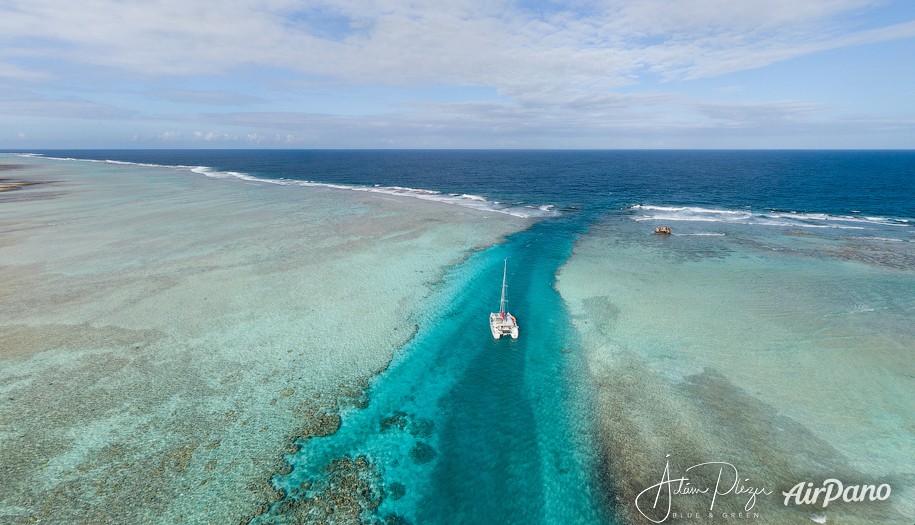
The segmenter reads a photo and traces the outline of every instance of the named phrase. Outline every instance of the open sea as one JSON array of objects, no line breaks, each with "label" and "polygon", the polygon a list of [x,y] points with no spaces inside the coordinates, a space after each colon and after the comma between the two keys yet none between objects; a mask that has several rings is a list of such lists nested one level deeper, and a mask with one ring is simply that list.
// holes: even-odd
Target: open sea
[{"label": "open sea", "polygon": [[[299,441],[272,483],[286,495],[253,523],[295,523],[290,510],[296,501],[313,497],[329,484],[327,465],[340,458],[368,457],[378,468],[383,499],[372,518],[384,523],[644,523],[677,520],[634,502],[639,491],[660,480],[666,461],[680,470],[704,462],[728,462],[768,491],[754,508],[753,523],[911,523],[915,505],[915,217],[915,151],[443,151],[57,150],[29,152],[47,157],[171,167],[187,175],[227,179],[225,183],[331,187],[343,190],[406,196],[535,220],[528,228],[450,268],[427,301],[415,335],[369,383],[365,403],[347,410],[337,433]],[[845,483],[891,484],[893,493],[886,501],[793,505],[779,495],[796,484],[844,477]],[[508,258],[509,309],[522,326],[520,339],[493,341],[487,326],[488,313],[498,307],[502,263]],[[730,494],[709,514],[709,500],[673,496],[673,513],[699,510],[706,523],[728,522],[718,511]],[[672,236],[653,234],[657,226],[670,226]]]}]

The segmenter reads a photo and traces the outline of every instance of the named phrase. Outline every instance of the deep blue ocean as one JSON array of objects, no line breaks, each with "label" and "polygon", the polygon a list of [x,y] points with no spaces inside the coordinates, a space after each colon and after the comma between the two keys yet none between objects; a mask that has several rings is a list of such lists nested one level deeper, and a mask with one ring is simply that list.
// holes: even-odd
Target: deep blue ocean
[{"label": "deep blue ocean", "polygon": [[721,208],[744,208],[844,215],[855,212],[865,215],[889,217],[915,217],[915,151],[659,151],[645,150],[623,151],[405,150],[55,150],[36,152],[49,156],[171,165],[208,166],[221,171],[241,172],[260,177],[365,185],[386,185],[479,195],[492,199],[537,204],[552,204],[565,209],[613,209],[635,204],[656,204]]},{"label": "deep blue ocean", "polygon": [[[321,485],[322,470],[334,457],[366,455],[380,466],[387,496],[378,513],[386,522],[445,523],[614,523],[617,519],[603,458],[597,450],[586,366],[555,283],[555,274],[572,253],[577,238],[608,217],[641,215],[702,224],[728,222],[817,227],[874,225],[909,231],[915,218],[915,151],[445,151],[57,150],[33,152],[52,157],[210,168],[197,173],[232,173],[261,179],[435,191],[442,195],[473,196],[472,204],[485,199],[491,207],[549,212],[544,219],[495,247],[477,253],[449,272],[433,300],[438,302],[437,315],[427,319],[389,368],[370,383],[368,406],[346,414],[341,429],[331,437],[303,441],[301,451],[286,457],[293,471],[273,481],[287,492],[287,499],[306,498]],[[522,336],[517,342],[491,340],[485,314],[497,303],[503,259],[509,258],[510,310],[521,320]],[[285,523],[282,503],[260,518],[260,523]],[[380,428],[378,423],[396,416],[407,422],[393,430]]]}]

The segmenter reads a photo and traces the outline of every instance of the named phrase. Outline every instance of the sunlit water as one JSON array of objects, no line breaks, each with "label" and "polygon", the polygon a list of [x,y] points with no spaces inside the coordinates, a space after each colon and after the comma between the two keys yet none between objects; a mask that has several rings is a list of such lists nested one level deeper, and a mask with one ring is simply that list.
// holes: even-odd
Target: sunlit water
[{"label": "sunlit water", "polygon": [[[323,467],[334,457],[364,455],[380,465],[385,486],[400,483],[407,490],[400,499],[387,498],[379,511],[384,515],[395,514],[417,523],[607,523],[598,476],[589,384],[583,357],[570,330],[562,301],[552,286],[556,266],[568,256],[572,237],[556,243],[557,231],[568,230],[572,221],[562,219],[535,225],[531,230],[512,237],[509,243],[476,255],[451,272],[429,307],[418,334],[389,368],[371,384],[368,408],[347,413],[341,429],[331,437],[307,440],[298,453],[288,458],[294,470],[276,482],[294,497],[308,497],[296,488],[304,481],[321,480]],[[509,310],[519,319],[522,336],[516,341],[504,338],[496,342],[489,333],[488,312],[498,308],[502,260],[507,256],[509,263]],[[405,429],[384,423],[386,419],[402,413]]]},{"label": "sunlit water", "polygon": [[[341,458],[365,457],[372,465],[381,506],[362,517],[425,523],[602,523],[640,519],[632,496],[659,478],[668,453],[676,469],[705,461],[728,461],[775,494],[760,500],[758,523],[804,522],[822,516],[839,523],[905,523],[913,508],[912,436],[915,431],[912,317],[915,301],[913,153],[895,152],[83,152],[83,156],[172,165],[214,166],[198,174],[288,185],[316,181],[363,192],[405,192],[416,198],[442,200],[495,215],[531,214],[542,221],[450,269],[419,310],[416,334],[369,384],[366,405],[348,409],[336,434],[299,441],[300,449],[285,458],[291,468],[272,480],[287,496],[255,521],[265,523],[295,522],[294,502],[313,499],[329,488],[328,465]],[[894,496],[887,502],[835,505],[830,508],[783,506],[778,493],[798,481],[820,482],[833,476],[857,483],[891,483]],[[522,326],[519,340],[492,341],[487,324],[488,313],[497,307],[503,258],[509,257],[509,308]],[[710,502],[699,498],[678,508],[704,510]],[[719,501],[719,509],[740,510],[744,502]],[[660,224],[674,228],[669,238],[651,233]]]}]

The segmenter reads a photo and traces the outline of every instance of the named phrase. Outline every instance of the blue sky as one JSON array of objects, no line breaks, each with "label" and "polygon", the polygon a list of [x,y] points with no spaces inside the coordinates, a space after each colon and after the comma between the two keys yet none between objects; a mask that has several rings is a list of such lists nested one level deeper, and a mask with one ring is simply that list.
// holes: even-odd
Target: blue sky
[{"label": "blue sky", "polygon": [[381,0],[300,1],[287,0],[0,0],[0,148],[675,148],[914,148],[915,136],[915,1],[865,0],[621,0],[617,1]]}]

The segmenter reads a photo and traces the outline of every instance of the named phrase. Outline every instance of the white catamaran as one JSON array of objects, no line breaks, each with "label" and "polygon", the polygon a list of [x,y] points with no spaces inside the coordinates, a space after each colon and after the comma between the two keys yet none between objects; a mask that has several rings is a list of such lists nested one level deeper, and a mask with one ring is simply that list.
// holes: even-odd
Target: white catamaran
[{"label": "white catamaran", "polygon": [[503,274],[503,278],[500,303],[500,312],[490,314],[490,326],[493,337],[497,340],[504,335],[510,335],[513,339],[517,339],[519,334],[519,328],[516,319],[505,309],[506,299],[506,294],[507,258],[504,263]]}]

